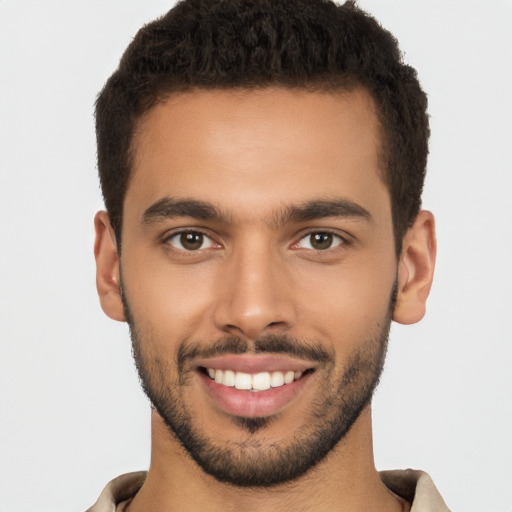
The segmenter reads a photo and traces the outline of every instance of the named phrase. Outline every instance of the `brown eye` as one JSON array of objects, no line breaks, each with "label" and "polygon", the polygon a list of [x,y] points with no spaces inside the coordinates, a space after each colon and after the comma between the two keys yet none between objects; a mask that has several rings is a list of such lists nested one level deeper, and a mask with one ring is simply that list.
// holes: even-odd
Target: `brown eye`
[{"label": "brown eye", "polygon": [[344,240],[338,235],[328,232],[315,232],[309,234],[300,240],[298,247],[304,249],[311,249],[319,251],[324,251],[338,246],[344,243]]},{"label": "brown eye", "polygon": [[180,236],[180,242],[183,247],[188,250],[195,250],[200,249],[203,243],[203,236],[201,233],[191,232],[189,233],[182,233]]},{"label": "brown eye", "polygon": [[178,249],[186,251],[195,251],[208,248],[213,247],[213,243],[211,239],[202,233],[197,231],[183,231],[185,232],[178,233],[170,237],[166,242]]},{"label": "brown eye", "polygon": [[333,235],[330,233],[316,233],[311,235],[310,236],[310,242],[312,247],[317,250],[323,250],[327,249],[331,247],[333,242]]}]

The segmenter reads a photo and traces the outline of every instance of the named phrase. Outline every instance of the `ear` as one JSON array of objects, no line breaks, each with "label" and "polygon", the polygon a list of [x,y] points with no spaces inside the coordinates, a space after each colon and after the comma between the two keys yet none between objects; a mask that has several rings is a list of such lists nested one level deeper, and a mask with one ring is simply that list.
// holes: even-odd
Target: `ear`
[{"label": "ear", "polygon": [[424,317],[426,309],[426,303],[430,290],[433,278],[437,246],[435,232],[435,221],[433,215],[427,211],[421,211],[416,218],[414,223],[404,236],[398,270],[398,281],[397,300],[393,315],[393,320],[402,324],[410,324],[418,322]]},{"label": "ear", "polygon": [[94,252],[96,263],[96,284],[101,306],[106,315],[115,320],[121,321],[125,321],[123,304],[121,298],[119,260],[115,235],[109,219],[108,214],[104,211],[99,211],[96,215],[94,220],[96,237],[95,239]]}]

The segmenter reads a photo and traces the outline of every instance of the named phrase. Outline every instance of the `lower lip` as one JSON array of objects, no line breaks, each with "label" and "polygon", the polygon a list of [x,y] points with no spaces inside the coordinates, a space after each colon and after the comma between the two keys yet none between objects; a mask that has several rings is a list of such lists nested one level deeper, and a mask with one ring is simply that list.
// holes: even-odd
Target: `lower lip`
[{"label": "lower lip", "polygon": [[271,416],[278,413],[294,400],[297,395],[302,389],[311,376],[309,372],[300,378],[292,383],[262,391],[254,391],[240,390],[217,383],[212,379],[200,372],[200,374],[210,394],[221,410],[231,415],[251,418]]}]

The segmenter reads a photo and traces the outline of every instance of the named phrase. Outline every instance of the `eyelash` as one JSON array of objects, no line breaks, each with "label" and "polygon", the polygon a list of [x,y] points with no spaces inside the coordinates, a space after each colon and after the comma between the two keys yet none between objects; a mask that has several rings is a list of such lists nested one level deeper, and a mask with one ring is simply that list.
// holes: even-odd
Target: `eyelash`
[{"label": "eyelash", "polygon": [[212,246],[216,246],[221,247],[221,245],[215,242],[210,234],[200,229],[192,228],[182,229],[178,231],[174,232],[167,236],[163,239],[163,243],[167,245],[170,249],[179,253],[180,254],[184,254],[191,255],[196,254],[200,251],[211,248],[212,247],[208,247],[204,249],[188,250],[184,248],[180,248],[176,247],[171,244],[171,240],[187,234],[195,234],[203,236],[205,240],[210,240]]},{"label": "eyelash", "polygon": [[[194,255],[211,248],[217,249],[223,246],[219,243],[214,241],[211,235],[203,230],[198,228],[188,228],[179,230],[168,235],[163,238],[163,243],[167,245],[168,248],[182,255]],[[333,247],[329,247],[325,249],[306,248],[306,250],[321,254],[322,253],[329,253],[341,246],[350,246],[350,241],[345,237],[336,232],[326,229],[317,229],[315,230],[311,230],[301,235],[299,239],[291,245],[292,249],[300,250],[301,248],[297,246],[304,240],[316,234],[323,235],[330,235],[334,238],[338,239],[340,241]],[[210,241],[211,245],[210,247],[195,249],[197,250],[188,250],[184,248],[178,248],[171,244],[171,240],[186,234],[195,234],[203,236],[206,239]]]},{"label": "eyelash", "polygon": [[[332,231],[328,229],[318,229],[316,230],[311,230],[306,233],[300,237],[298,241],[292,245],[292,248],[297,246],[303,241],[315,235],[331,235],[334,239],[338,239],[339,243],[331,247],[324,249],[316,249],[313,247],[311,247],[306,250],[313,251],[316,253],[331,253],[335,250],[341,246],[346,246],[350,244],[346,237],[343,236],[336,232]],[[297,248],[299,251],[300,249],[298,246]]]}]

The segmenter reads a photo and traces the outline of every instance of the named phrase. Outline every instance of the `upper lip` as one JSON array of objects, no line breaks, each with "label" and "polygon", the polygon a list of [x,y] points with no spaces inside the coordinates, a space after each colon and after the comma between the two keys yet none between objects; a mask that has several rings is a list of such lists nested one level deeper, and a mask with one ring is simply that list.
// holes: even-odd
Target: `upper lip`
[{"label": "upper lip", "polygon": [[232,370],[236,372],[254,373],[280,371],[286,371],[303,372],[316,367],[316,363],[294,358],[289,356],[265,354],[248,354],[234,355],[226,355],[202,359],[198,359],[196,363],[198,367],[209,368],[223,370]]}]

